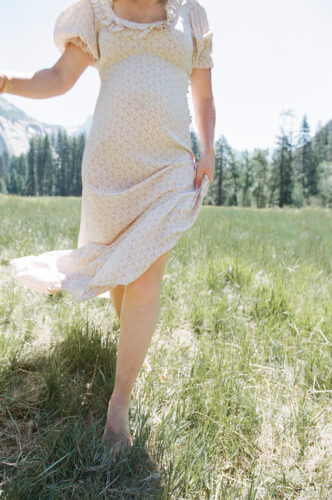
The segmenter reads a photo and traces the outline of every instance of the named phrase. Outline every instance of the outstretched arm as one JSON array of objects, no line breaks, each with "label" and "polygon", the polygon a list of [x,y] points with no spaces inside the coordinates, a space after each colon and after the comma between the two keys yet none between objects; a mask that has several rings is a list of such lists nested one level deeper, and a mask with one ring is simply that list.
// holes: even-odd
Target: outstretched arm
[{"label": "outstretched arm", "polygon": [[80,76],[88,66],[93,63],[93,58],[85,51],[73,43],[69,42],[64,52],[55,64],[50,68],[42,69],[32,74],[21,74],[12,72],[0,72],[0,90],[3,86],[4,82],[4,73],[8,76],[8,85],[6,93],[12,94],[35,99],[43,99],[61,95],[65,93],[72,88]]},{"label": "outstretched arm", "polygon": [[211,182],[213,181],[215,166],[215,152],[214,141],[216,113],[212,88],[211,75],[211,68],[195,68],[190,75],[190,82],[194,107],[195,123],[197,127],[202,150],[202,155],[197,165],[195,181],[195,188],[199,187],[201,183],[203,175],[206,174]]}]

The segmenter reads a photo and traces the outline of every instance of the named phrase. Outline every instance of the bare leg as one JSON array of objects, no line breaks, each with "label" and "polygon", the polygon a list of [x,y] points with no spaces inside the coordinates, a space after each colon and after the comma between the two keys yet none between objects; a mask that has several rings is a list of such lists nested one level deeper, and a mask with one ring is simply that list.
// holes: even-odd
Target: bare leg
[{"label": "bare leg", "polygon": [[118,286],[110,290],[110,298],[113,305],[116,311],[118,318],[120,319],[122,303],[125,290],[125,285],[118,285]]},{"label": "bare leg", "polygon": [[157,259],[139,278],[125,287],[120,319],[120,333],[117,358],[115,386],[108,406],[107,419],[103,440],[113,447],[116,455],[122,445],[132,447],[129,425],[129,412],[131,393],[135,382],[144,361],[160,313],[160,294],[163,274],[171,251],[171,249]]}]

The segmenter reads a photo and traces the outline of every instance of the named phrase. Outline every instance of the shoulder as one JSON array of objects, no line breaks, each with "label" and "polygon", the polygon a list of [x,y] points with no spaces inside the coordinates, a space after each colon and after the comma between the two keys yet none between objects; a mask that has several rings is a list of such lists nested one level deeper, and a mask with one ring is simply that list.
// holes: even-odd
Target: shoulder
[{"label": "shoulder", "polygon": [[198,35],[203,31],[207,31],[209,28],[209,24],[208,15],[205,4],[204,0],[183,0],[183,3],[188,13],[189,20],[193,30],[196,35]]},{"label": "shoulder", "polygon": [[56,44],[62,48],[64,48],[63,43],[66,37],[70,34],[78,34],[83,37],[90,37],[95,35],[95,18],[91,0],[74,0],[58,14],[55,22],[54,33]]},{"label": "shoulder", "polygon": [[74,0],[67,6],[60,11],[59,16],[63,17],[74,16],[84,17],[85,15],[90,14],[93,10],[93,0]]},{"label": "shoulder", "polygon": [[188,12],[189,18],[194,22],[199,22],[203,23],[207,21],[207,12],[205,4],[206,3],[202,0],[182,0],[185,7]]},{"label": "shoulder", "polygon": [[201,12],[206,10],[205,2],[202,0],[182,0],[183,5],[185,5],[186,6],[188,10],[195,12]]}]

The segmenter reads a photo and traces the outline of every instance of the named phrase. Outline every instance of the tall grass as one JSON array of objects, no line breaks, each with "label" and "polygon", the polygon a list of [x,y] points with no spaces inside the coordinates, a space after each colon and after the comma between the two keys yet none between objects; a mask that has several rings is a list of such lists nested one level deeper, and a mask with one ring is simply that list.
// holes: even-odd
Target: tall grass
[{"label": "tall grass", "polygon": [[119,325],[110,300],[98,298],[79,304],[65,291],[47,298],[23,287],[10,276],[9,260],[14,257],[76,246],[81,202],[74,198],[26,198],[0,195],[1,296],[0,308],[0,497],[8,499],[93,499],[97,498],[182,499],[326,499],[332,497],[330,480],[332,476],[331,361],[332,321],[332,212],[316,209],[292,210],[254,210],[204,206],[194,226],[183,235],[171,253],[163,280],[160,318],[144,364],[134,389],[130,417],[134,446],[124,459],[115,465],[102,458],[101,440],[108,401],[113,389]]}]

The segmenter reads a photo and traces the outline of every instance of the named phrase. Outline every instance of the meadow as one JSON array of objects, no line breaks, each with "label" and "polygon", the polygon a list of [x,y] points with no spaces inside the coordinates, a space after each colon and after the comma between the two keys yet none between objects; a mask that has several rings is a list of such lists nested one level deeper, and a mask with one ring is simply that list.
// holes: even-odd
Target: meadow
[{"label": "meadow", "polygon": [[183,235],[171,253],[162,285],[161,310],[156,331],[133,393],[130,417],[134,447],[116,466],[101,459],[101,441],[107,406],[114,380],[119,323],[110,300],[105,298],[94,299],[78,304],[66,291],[50,296],[40,295],[20,285],[11,276],[9,262],[11,258],[55,249],[76,248],[81,204],[79,198],[28,198],[0,194],[0,498],[13,500],[60,499],[297,499],[314,500],[331,498],[332,457],[332,299],[332,211],[321,209],[255,209],[203,206],[196,223]]}]

